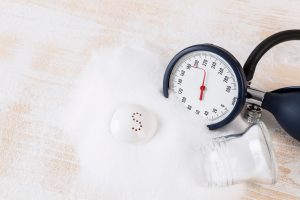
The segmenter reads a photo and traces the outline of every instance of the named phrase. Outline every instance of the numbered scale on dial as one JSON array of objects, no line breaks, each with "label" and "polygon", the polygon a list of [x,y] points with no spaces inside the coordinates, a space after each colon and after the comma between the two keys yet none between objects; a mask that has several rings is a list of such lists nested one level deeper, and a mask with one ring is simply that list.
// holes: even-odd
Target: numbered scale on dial
[{"label": "numbered scale on dial", "polygon": [[230,53],[223,49],[214,45],[206,44],[202,45],[198,45],[187,48],[178,53],[171,61],[166,70],[164,78],[164,96],[168,98],[169,92],[174,93],[179,101],[186,107],[188,111],[193,113],[199,117],[201,121],[207,125],[211,129],[216,129],[232,121],[238,114],[244,105],[246,92],[246,83],[242,68],[238,62]]}]

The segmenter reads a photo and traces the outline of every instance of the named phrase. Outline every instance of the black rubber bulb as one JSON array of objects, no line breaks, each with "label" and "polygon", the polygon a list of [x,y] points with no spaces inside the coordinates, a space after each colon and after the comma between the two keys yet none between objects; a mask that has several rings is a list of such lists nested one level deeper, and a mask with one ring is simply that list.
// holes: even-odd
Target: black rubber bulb
[{"label": "black rubber bulb", "polygon": [[262,104],[262,107],[272,113],[278,122],[285,131],[290,135],[299,141],[300,141],[300,87],[292,87],[290,88],[284,88],[270,92],[265,94]]}]

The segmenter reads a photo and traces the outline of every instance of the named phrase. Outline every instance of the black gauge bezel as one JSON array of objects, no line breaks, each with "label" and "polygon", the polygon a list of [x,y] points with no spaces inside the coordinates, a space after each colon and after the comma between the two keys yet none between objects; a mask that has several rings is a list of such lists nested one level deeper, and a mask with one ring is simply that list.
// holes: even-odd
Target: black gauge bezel
[{"label": "black gauge bezel", "polygon": [[216,54],[224,59],[230,66],[235,74],[237,78],[238,89],[238,98],[236,103],[231,113],[223,120],[214,124],[206,125],[211,130],[216,129],[226,125],[232,121],[239,114],[243,108],[245,104],[247,91],[247,83],[245,75],[243,70],[240,64],[234,56],[226,50],[222,48],[212,44],[198,44],[200,45],[195,45],[184,49],[174,56],[168,65],[165,72],[163,82],[163,94],[167,99],[169,95],[169,87],[170,77],[173,69],[177,62],[184,56],[189,53],[197,51],[207,51]]}]

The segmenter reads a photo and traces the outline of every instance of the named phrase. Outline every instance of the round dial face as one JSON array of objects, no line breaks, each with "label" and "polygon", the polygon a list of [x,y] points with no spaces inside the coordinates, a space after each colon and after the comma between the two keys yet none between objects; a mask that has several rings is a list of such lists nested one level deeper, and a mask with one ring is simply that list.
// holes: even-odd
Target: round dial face
[{"label": "round dial face", "polygon": [[170,78],[169,87],[176,95],[179,101],[183,103],[188,110],[201,118],[204,123],[208,125],[217,123],[225,119],[233,111],[238,99],[238,89],[239,91],[236,75],[227,61],[215,53],[199,50],[201,51],[194,51],[187,54],[180,58],[176,63],[172,71]]}]

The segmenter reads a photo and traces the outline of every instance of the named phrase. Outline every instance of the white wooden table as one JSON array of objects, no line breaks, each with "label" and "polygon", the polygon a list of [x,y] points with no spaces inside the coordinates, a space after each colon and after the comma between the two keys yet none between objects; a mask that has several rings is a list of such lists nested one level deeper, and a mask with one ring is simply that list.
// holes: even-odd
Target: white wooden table
[{"label": "white wooden table", "polygon": [[[72,144],[65,135],[61,127],[63,122],[58,121],[56,117],[68,103],[65,97],[73,86],[73,82],[77,80],[86,64],[91,53],[95,48],[117,45],[129,38],[141,39],[163,47],[172,55],[179,50],[190,45],[200,43],[213,43],[228,49],[243,63],[256,44],[271,34],[284,29],[300,28],[300,2],[295,0],[277,1],[202,1],[190,0],[186,1],[156,0],[147,1],[129,0],[124,1],[110,0],[8,0],[0,0],[0,199],[82,199],[98,199],[95,190],[75,179],[80,170],[80,166]],[[279,182],[273,186],[248,185],[243,199],[300,199],[300,144],[284,133],[275,124],[273,137],[279,164]],[[258,88],[268,90],[291,85],[300,85],[300,42],[290,42],[279,46],[266,55],[260,63],[253,84]]]}]

